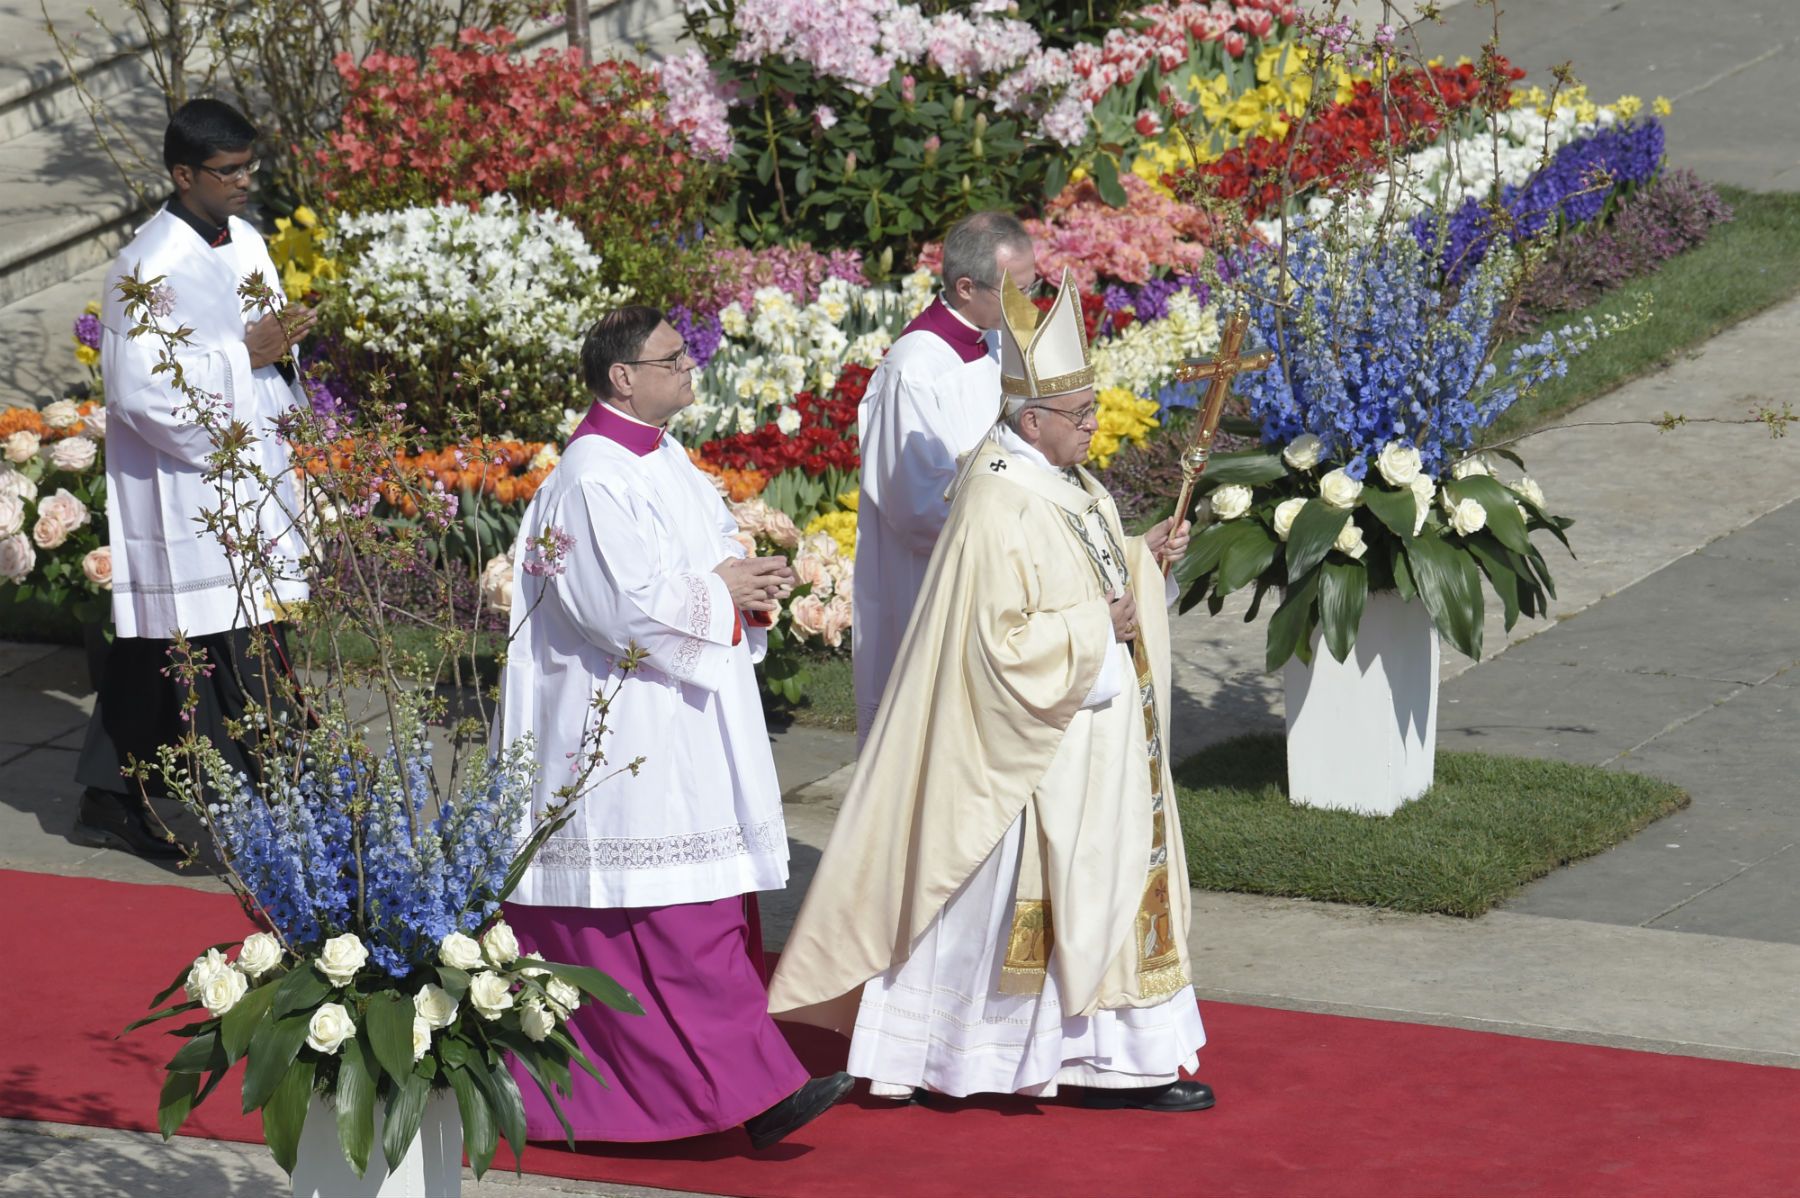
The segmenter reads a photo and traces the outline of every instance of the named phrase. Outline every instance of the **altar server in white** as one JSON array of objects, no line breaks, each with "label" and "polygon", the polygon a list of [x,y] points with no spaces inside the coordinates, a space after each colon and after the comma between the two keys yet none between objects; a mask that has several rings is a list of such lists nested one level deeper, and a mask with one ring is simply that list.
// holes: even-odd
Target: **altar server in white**
[{"label": "altar server in white", "polygon": [[1001,337],[1005,419],[967,464],[877,719],[774,979],[770,1008],[778,1015],[850,1033],[849,1072],[870,1079],[874,1095],[907,1099],[919,1088],[955,1096],[992,1092],[1048,1096],[1075,1085],[1087,1106],[1182,1113],[1212,1106],[1209,1087],[1184,1078],[1205,1039],[1188,960],[1189,892],[1172,781],[1164,756],[1169,708],[1168,586],[1160,568],[1186,549],[1187,529],[1167,520],[1142,537],[1125,537],[1110,495],[1081,467],[1098,420],[1079,300],[1067,277],[1046,317],[1008,283]]},{"label": "altar server in white", "polygon": [[[780,793],[752,665],[766,649],[766,619],[796,581],[784,557],[748,557],[723,499],[665,427],[692,400],[692,360],[678,334],[654,308],[629,305],[599,319],[581,349],[584,378],[597,399],[523,517],[515,557],[511,647],[503,681],[497,741],[534,736],[540,767],[533,810],[545,811],[577,777],[596,692],[616,687],[601,747],[608,759],[566,826],[544,844],[507,906],[507,918],[528,950],[602,969],[639,997],[647,1015],[631,1018],[596,1004],[579,1009],[572,1025],[612,1084],[607,1090],[578,1075],[574,1097],[562,1104],[577,1139],[602,1141],[666,1141],[745,1125],[756,1148],[772,1144],[829,1108],[852,1084],[844,1073],[811,1081],[769,1016],[755,893],[785,886],[788,856]],[[532,1138],[561,1138],[560,1124],[537,1086],[518,1071]],[[617,665],[633,647],[645,656],[626,674]]]},{"label": "altar server in white", "polygon": [[1015,281],[1035,280],[1034,249],[1025,225],[1005,212],[975,212],[951,227],[944,240],[940,295],[904,329],[872,376],[859,409],[862,467],[856,550],[852,629],[853,671],[859,741],[866,739],[934,546],[950,510],[945,494],[955,475],[958,458],[976,444],[992,424],[1000,387],[997,329],[1000,322],[999,282],[1008,272]]},{"label": "altar server in white", "polygon": [[[115,633],[76,776],[86,787],[74,832],[78,839],[153,856],[177,851],[148,823],[136,782],[120,777],[129,760],[155,761],[157,747],[184,736],[186,683],[164,672],[172,639],[179,631],[206,653],[214,670],[201,680],[193,726],[217,745],[234,767],[256,777],[255,754],[228,734],[225,722],[242,717],[247,701],[271,702],[268,672],[288,670],[285,635],[273,619],[283,605],[305,599],[289,456],[274,421],[303,398],[280,366],[313,320],[311,311],[287,303],[261,234],[242,217],[250,198],[256,129],[224,102],[198,98],[177,109],[165,131],[164,155],[175,193],[122,251],[109,272],[102,308],[101,360],[106,392],[107,521],[113,566],[112,613]],[[190,329],[186,345],[176,350],[188,386],[224,405],[231,418],[248,424],[256,440],[246,451],[278,485],[272,496],[246,480],[231,504],[258,517],[273,573],[230,558],[218,537],[201,526],[202,512],[221,508],[221,496],[203,476],[216,439],[195,417],[193,397],[155,369],[167,346],[154,334],[129,335],[137,320],[146,318],[165,330]],[[160,277],[150,314],[129,316],[117,284],[128,276],[147,283]],[[239,296],[239,286],[256,275],[273,292],[275,311],[260,310]]]}]

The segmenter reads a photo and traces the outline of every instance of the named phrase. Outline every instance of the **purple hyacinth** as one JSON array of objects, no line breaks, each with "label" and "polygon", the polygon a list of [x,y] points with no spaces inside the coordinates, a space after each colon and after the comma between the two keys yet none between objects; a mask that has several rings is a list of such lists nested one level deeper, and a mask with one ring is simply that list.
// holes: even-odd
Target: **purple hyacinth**
[{"label": "purple hyacinth", "polygon": [[697,369],[704,368],[717,351],[724,336],[721,319],[715,314],[701,316],[684,305],[672,305],[666,315],[670,324],[682,337]]},{"label": "purple hyacinth", "polygon": [[84,312],[75,319],[73,329],[75,339],[80,345],[98,350],[100,342],[101,325],[98,317],[91,313]]}]

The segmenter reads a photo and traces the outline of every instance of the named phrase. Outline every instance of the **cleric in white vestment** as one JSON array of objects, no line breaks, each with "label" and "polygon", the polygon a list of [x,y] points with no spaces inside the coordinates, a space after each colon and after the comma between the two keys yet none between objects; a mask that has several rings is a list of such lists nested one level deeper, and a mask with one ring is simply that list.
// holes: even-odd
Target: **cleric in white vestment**
[{"label": "cleric in white vestment", "polygon": [[[755,893],[786,885],[788,852],[780,795],[753,666],[766,647],[765,619],[795,581],[785,559],[748,557],[721,496],[664,426],[692,398],[692,362],[680,337],[656,309],[630,305],[596,321],[581,350],[584,378],[597,399],[522,519],[516,550],[511,640],[495,739],[534,738],[540,767],[533,808],[547,810],[580,771],[596,692],[614,690],[601,747],[608,762],[592,777],[569,822],[545,843],[506,906],[507,918],[528,950],[604,970],[637,996],[647,1013],[634,1019],[597,1004],[581,1007],[571,1025],[612,1085],[605,1090],[579,1074],[564,1110],[578,1140],[666,1141],[745,1125],[756,1147],[767,1146],[821,1113],[849,1088],[847,1075],[811,1080],[768,1015]],[[519,1073],[532,1138],[561,1138],[561,1125],[535,1084]],[[617,664],[634,647],[645,655],[629,674]],[[567,547],[545,553],[546,533]]]},{"label": "cleric in white vestment", "polygon": [[950,510],[946,496],[959,458],[988,433],[1001,388],[996,327],[1000,324],[999,281],[1008,272],[1014,280],[1034,278],[1032,241],[1022,223],[1004,212],[980,212],[960,220],[944,237],[941,294],[906,327],[872,375],[858,411],[861,463],[852,629],[853,671],[859,740],[866,739],[934,546]]},{"label": "cleric in white vestment", "polygon": [[1210,1108],[1211,1089],[1184,1077],[1205,1041],[1188,959],[1189,888],[1169,763],[1164,759],[1169,708],[1168,604],[1175,598],[1161,565],[1184,551],[1188,532],[1171,518],[1141,537],[1126,537],[1110,495],[1082,469],[1098,413],[1078,296],[1067,279],[1044,317],[1008,280],[1003,286],[1001,421],[967,460],[870,736],[771,986],[772,1012],[850,1034],[849,1068],[879,1097],[908,1098],[920,1089],[956,1096],[998,1092],[1046,1096],[1076,1085],[1086,1106],[1177,1112]]},{"label": "cleric in white vestment", "polygon": [[[114,635],[77,772],[86,789],[74,833],[78,839],[150,855],[170,855],[177,850],[147,824],[137,783],[120,776],[131,760],[155,761],[157,748],[187,733],[186,683],[165,672],[172,638],[179,632],[205,652],[214,669],[196,682],[199,703],[191,724],[218,747],[232,766],[256,778],[255,753],[231,738],[225,724],[243,716],[247,702],[278,702],[268,671],[289,671],[283,626],[274,623],[283,606],[306,598],[289,453],[274,424],[302,399],[282,361],[313,320],[311,311],[287,304],[261,234],[243,218],[254,172],[255,128],[228,104],[191,100],[173,115],[165,133],[164,155],[176,193],[137,233],[109,270],[102,308],[101,362],[106,394],[107,522],[113,565],[112,612]],[[128,333],[140,319],[170,331],[188,328],[187,344],[175,349],[188,387],[214,397],[256,438],[245,451],[276,484],[272,496],[245,478],[233,502],[256,511],[270,555],[256,566],[230,558],[216,535],[201,526],[202,513],[222,507],[221,495],[203,475],[217,446],[214,434],[195,418],[192,398],[154,368],[168,350],[161,336]],[[128,315],[117,283],[128,276],[147,283],[160,278],[152,312]],[[239,286],[256,277],[271,290],[280,317],[239,296]]]}]

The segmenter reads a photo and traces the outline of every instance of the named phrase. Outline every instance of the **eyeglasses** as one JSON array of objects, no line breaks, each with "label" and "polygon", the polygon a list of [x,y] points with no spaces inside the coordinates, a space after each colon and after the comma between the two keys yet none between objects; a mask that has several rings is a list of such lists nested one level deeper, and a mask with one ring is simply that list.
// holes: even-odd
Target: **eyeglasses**
[{"label": "eyeglasses", "polygon": [[[1036,278],[1028,285],[1019,288],[1027,298],[1036,298],[1042,294],[1046,282],[1041,278]],[[1000,292],[1000,287],[996,284],[977,281],[977,286],[997,294]]]},{"label": "eyeglasses", "polygon": [[241,178],[247,181],[259,172],[261,165],[260,160],[253,159],[248,162],[232,168],[221,168],[198,164],[195,169],[206,171],[222,182],[229,183]]},{"label": "eyeglasses", "polygon": [[[624,360],[619,364],[646,366],[660,366],[676,372],[693,369],[696,363],[685,342],[674,354],[652,359]],[[684,358],[687,364],[681,364]]]},{"label": "eyeglasses", "polygon": [[1098,407],[1097,403],[1092,403],[1074,411],[1069,411],[1046,404],[1036,405],[1027,410],[1053,412],[1071,421],[1075,426],[1079,427],[1096,418]]}]

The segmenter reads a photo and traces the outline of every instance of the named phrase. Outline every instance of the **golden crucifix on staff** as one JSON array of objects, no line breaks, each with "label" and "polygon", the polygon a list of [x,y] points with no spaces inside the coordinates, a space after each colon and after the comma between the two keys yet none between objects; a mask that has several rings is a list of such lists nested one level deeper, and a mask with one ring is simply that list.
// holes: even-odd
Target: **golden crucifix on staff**
[{"label": "golden crucifix on staff", "polygon": [[[1248,329],[1248,319],[1237,314],[1227,324],[1218,352],[1208,361],[1183,363],[1177,370],[1177,382],[1209,381],[1209,386],[1198,413],[1192,443],[1181,455],[1182,484],[1174,511],[1178,521],[1185,516],[1197,482],[1206,469],[1225,400],[1234,377],[1239,373],[1263,369],[1274,362],[1274,355],[1266,352],[1243,356],[1240,351]],[[1173,560],[1163,563],[1165,577],[1173,567]]]}]

